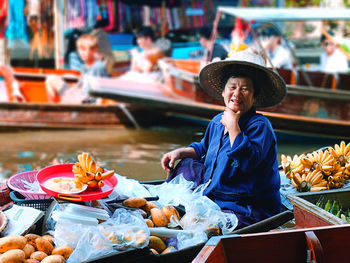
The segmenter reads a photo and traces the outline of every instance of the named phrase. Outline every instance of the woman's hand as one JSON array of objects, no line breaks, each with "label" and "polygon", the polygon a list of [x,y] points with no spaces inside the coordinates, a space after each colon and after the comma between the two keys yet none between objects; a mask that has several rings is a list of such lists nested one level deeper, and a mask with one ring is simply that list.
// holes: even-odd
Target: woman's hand
[{"label": "woman's hand", "polygon": [[174,167],[174,164],[176,160],[181,159],[181,149],[177,149],[175,150],[174,150],[163,155],[165,156],[162,157],[161,164],[163,169],[168,172]]},{"label": "woman's hand", "polygon": [[176,160],[185,158],[189,157],[190,158],[198,158],[197,154],[194,149],[195,148],[189,147],[185,147],[187,148],[180,148],[167,153],[162,157],[161,163],[162,167],[165,171],[170,172],[171,169],[174,168],[174,164]]},{"label": "woman's hand", "polygon": [[228,130],[229,131],[238,126],[238,123],[241,113],[240,111],[236,112],[235,112],[228,108],[226,108],[223,114],[220,122],[225,126],[226,130]]},{"label": "woman's hand", "polygon": [[225,126],[225,134],[227,130],[229,132],[231,147],[236,137],[240,132],[241,131],[238,124],[239,119],[241,115],[241,112],[239,111],[235,112],[228,108],[226,108],[223,114],[220,122]]}]

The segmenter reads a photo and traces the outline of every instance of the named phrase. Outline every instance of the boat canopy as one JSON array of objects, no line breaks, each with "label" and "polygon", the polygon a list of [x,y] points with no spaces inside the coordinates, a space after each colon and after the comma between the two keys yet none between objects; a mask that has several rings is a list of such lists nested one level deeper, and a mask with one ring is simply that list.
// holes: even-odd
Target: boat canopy
[{"label": "boat canopy", "polygon": [[315,20],[350,20],[350,8],[245,8],[239,7],[219,6],[218,9],[220,12],[234,16],[239,17],[247,21],[264,22],[282,21]]}]

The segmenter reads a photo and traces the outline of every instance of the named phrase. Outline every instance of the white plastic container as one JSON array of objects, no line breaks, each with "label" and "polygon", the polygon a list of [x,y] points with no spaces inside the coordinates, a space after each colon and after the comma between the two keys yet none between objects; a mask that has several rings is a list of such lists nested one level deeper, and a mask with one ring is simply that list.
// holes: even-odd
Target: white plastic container
[{"label": "white plastic container", "polygon": [[84,216],[80,216],[75,214],[66,213],[65,211],[54,211],[52,214],[52,218],[57,222],[64,220],[74,223],[85,225],[89,225],[96,226],[98,225],[98,221],[96,218]]},{"label": "white plastic container", "polygon": [[81,205],[70,203],[65,207],[64,212],[71,214],[78,215],[76,216],[81,216],[95,218],[102,220],[106,220],[110,218],[108,213],[107,211],[103,209],[97,208]]}]

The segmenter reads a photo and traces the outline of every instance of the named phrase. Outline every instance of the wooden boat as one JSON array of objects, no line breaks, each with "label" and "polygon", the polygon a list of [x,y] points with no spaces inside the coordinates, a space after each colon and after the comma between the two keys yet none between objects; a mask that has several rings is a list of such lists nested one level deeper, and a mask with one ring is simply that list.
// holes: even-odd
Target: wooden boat
[{"label": "wooden boat", "polygon": [[[300,72],[297,76],[293,70],[277,69],[279,73],[286,83],[288,88],[287,95],[281,103],[276,106],[262,109],[260,109],[261,113],[269,117],[275,129],[280,130],[321,135],[330,136],[349,137],[350,127],[350,93],[347,89],[350,83],[350,74],[339,74],[338,83],[334,74],[328,74],[320,72],[306,72],[316,86],[310,87],[306,86],[305,80]],[[165,83],[173,93],[193,100],[197,102],[220,105],[224,102],[211,99],[200,87],[198,79],[198,75],[200,68],[200,62],[193,60],[168,60],[160,63],[164,73]]]},{"label": "wooden boat", "polygon": [[334,226],[282,231],[277,231],[265,233],[239,235],[216,237],[212,237],[193,261],[194,263],[205,262],[221,263],[226,262],[286,262],[296,263],[301,262],[350,262],[350,256],[347,250],[347,245],[350,240],[350,225],[343,225],[341,226]]},{"label": "wooden boat", "polygon": [[[311,192],[299,193],[291,195],[286,196],[293,205],[293,211],[294,211],[296,227],[301,228],[322,226],[339,225],[346,224],[346,221],[344,221],[340,218],[333,214],[323,209],[325,202],[329,201],[333,203],[335,201],[341,204],[341,211],[347,211],[350,206],[350,200],[349,196],[350,190],[347,186],[347,188],[333,189],[324,191],[316,192]],[[321,202],[323,206],[322,207],[315,205],[319,202]]]},{"label": "wooden boat", "polygon": [[[122,102],[126,102],[133,105],[145,105],[149,109],[153,109],[164,114],[182,116],[207,121],[224,110],[223,102],[214,100],[201,89],[198,82],[196,73],[189,71],[195,65],[200,63],[192,63],[188,60],[173,60],[166,62],[165,79],[165,83],[143,83],[135,80],[135,81],[117,79],[97,79],[91,87],[90,94],[97,97],[102,97],[108,99],[113,99]],[[337,137],[348,138],[350,135],[350,121],[345,120],[325,119],[288,113],[281,111],[285,108],[284,101],[281,105],[275,108],[265,109],[258,111],[268,117],[272,124],[275,130],[287,133],[296,133],[332,137]],[[326,90],[320,97],[321,99],[328,96],[327,100],[332,100],[335,105],[350,105],[344,98],[350,99],[350,94],[343,91]],[[310,95],[318,92],[316,88],[296,87],[294,89]],[[295,108],[300,107],[296,102],[300,96],[292,93],[286,97],[291,99],[289,104]],[[293,88],[289,87],[289,92],[292,92]],[[183,71],[180,67],[188,69]],[[308,98],[306,94],[304,98]]]},{"label": "wooden boat", "polygon": [[[91,105],[48,103],[45,87],[45,79],[48,74],[54,74],[62,76],[69,84],[75,83],[79,77],[79,73],[68,70],[38,69],[28,68],[15,68],[14,76],[19,82],[21,91],[27,102],[14,102],[14,98],[9,95],[9,102],[0,102],[0,129],[4,130],[24,128],[39,129],[74,129],[97,128],[109,128],[132,127],[140,125],[135,120],[134,115],[137,116],[141,123],[145,123],[151,119],[147,117],[147,111],[144,110],[142,106],[135,106],[131,111],[126,104],[121,103],[117,103],[113,101],[103,100],[101,105]],[[11,89],[7,86],[8,94],[11,94]]]}]

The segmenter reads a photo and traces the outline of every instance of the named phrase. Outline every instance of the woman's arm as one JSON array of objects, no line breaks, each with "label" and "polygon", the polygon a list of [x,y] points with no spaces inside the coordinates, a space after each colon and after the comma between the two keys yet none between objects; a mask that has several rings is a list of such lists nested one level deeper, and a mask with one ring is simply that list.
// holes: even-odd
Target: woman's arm
[{"label": "woman's arm", "polygon": [[276,143],[273,131],[271,126],[267,122],[259,121],[254,123],[251,127],[244,131],[243,131],[236,136],[234,143],[232,146],[232,150],[227,152],[229,159],[236,160],[239,167],[242,171],[248,173],[252,171],[263,162],[268,162],[269,158],[269,153],[271,153],[271,147],[276,147]]},{"label": "woman's arm", "polygon": [[198,156],[193,147],[187,147],[186,148],[182,148],[176,149],[172,151],[167,153],[162,157],[161,164],[163,169],[168,172],[173,168],[175,161],[179,159],[190,158],[198,158]]}]

